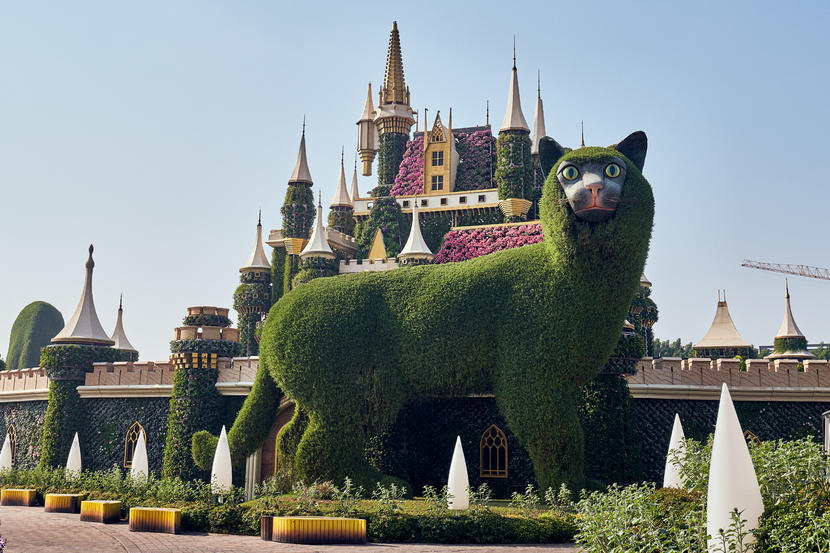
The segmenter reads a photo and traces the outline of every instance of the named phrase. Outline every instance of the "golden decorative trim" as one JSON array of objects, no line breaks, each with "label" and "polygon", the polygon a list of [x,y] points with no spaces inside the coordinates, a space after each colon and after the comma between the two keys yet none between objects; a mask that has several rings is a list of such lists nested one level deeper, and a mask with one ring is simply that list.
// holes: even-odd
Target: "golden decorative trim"
[{"label": "golden decorative trim", "polygon": [[508,445],[506,436],[500,428],[493,424],[485,430],[480,439],[480,477],[485,478],[508,478]]},{"label": "golden decorative trim", "polygon": [[287,253],[293,255],[299,255],[308,243],[308,239],[302,238],[285,238],[283,241]]},{"label": "golden decorative trim", "polygon": [[505,216],[509,217],[513,216],[518,217],[525,217],[533,203],[529,200],[517,198],[510,198],[499,201],[499,206]]}]

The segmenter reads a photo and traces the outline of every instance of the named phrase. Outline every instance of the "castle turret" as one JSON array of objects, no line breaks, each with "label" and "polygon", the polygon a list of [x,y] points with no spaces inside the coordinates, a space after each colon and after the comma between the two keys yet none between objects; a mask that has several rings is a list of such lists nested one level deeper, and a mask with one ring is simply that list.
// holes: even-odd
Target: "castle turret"
[{"label": "castle turret", "polygon": [[420,227],[420,223],[417,211],[418,196],[413,199],[412,223],[409,238],[398,256],[398,258],[406,263],[416,264],[429,262],[435,257],[423,238]]},{"label": "castle turret", "polygon": [[284,203],[281,209],[283,224],[282,234],[286,255],[283,265],[284,269],[283,293],[291,289],[291,283],[299,268],[299,254],[308,242],[315,214],[315,210],[311,188],[313,184],[306,157],[305,126],[305,121],[297,159],[294,170],[289,180]]},{"label": "castle turret", "polygon": [[353,204],[347,191],[343,154],[341,150],[341,164],[339,178],[332,201],[330,205],[330,211],[328,219],[328,226],[331,228],[349,236],[353,236],[355,223]]},{"label": "castle turret", "polygon": [[373,195],[378,196],[388,195],[388,189],[393,183],[405,150],[411,128],[415,121],[413,111],[410,105],[410,94],[405,82],[397,22],[393,22],[393,27],[390,35],[384,83],[379,92],[379,100],[375,118],[378,135],[378,188]]},{"label": "castle turret", "polygon": [[535,159],[538,158],[539,152],[539,142],[546,134],[544,113],[540,87],[540,73],[537,76],[537,97],[534,114],[533,129],[531,135],[531,154]]},{"label": "castle turret", "polygon": [[123,296],[120,296],[116,325],[110,337],[110,338],[114,343],[113,347],[124,352],[126,356],[133,357],[133,361],[137,360],[138,352],[131,344],[127,337],[123,327]]},{"label": "castle turret", "polygon": [[363,164],[362,171],[363,175],[367,176],[371,175],[372,169],[372,163],[377,152],[379,139],[377,126],[375,125],[375,121],[376,112],[373,105],[371,83],[368,84],[368,93],[364,108],[360,118],[357,123],[358,129],[358,150]]},{"label": "castle turret", "polygon": [[751,351],[751,346],[741,336],[733,323],[724,294],[723,300],[719,296],[715,316],[709,330],[701,340],[693,346],[697,355],[705,357],[716,358],[734,357],[736,355],[746,355]]},{"label": "castle turret", "polygon": [[773,353],[765,357],[767,359],[793,359],[801,361],[808,359],[815,359],[815,355],[811,353],[807,350],[807,339],[796,324],[791,309],[788,283],[785,279],[785,312],[783,321],[775,337],[774,342]]},{"label": "castle turret", "polygon": [[359,197],[358,183],[357,162],[355,158],[355,166],[351,185],[350,198],[353,204]]},{"label": "castle turret", "polygon": [[258,218],[256,234],[256,241],[252,252],[244,266],[240,268],[240,283],[234,294],[234,309],[239,313],[239,320],[238,325],[242,352],[249,356],[258,355],[258,343],[256,339],[256,328],[264,319],[271,304],[271,266],[265,253],[262,241],[261,211]]},{"label": "castle turret", "polygon": [[326,231],[322,224],[322,208],[321,201],[318,197],[318,207],[315,224],[312,231],[310,240],[300,254],[301,259],[305,260],[310,258],[333,259],[336,257],[327,240]]},{"label": "castle turret", "polygon": [[498,146],[497,165],[495,176],[499,191],[499,206],[508,222],[525,220],[532,203],[533,167],[532,169],[530,130],[524,117],[521,107],[514,45],[514,53],[506,113],[500,129],[497,145]]}]

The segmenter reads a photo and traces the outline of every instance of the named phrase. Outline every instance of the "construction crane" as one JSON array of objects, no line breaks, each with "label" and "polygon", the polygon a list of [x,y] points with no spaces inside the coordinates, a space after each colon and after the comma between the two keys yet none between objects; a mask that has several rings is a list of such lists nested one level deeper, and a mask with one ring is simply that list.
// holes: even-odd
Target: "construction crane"
[{"label": "construction crane", "polygon": [[744,260],[741,266],[756,269],[782,273],[819,279],[830,280],[830,269],[803,265],[780,264],[760,262],[749,260]]}]

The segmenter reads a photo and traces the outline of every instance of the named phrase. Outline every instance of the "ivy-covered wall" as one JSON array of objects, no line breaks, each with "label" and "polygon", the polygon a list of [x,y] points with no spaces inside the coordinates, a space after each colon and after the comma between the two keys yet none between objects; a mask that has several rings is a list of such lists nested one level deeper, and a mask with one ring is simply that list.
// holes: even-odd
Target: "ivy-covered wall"
[{"label": "ivy-covered wall", "polygon": [[379,136],[378,147],[378,188],[374,189],[370,192],[372,196],[385,196],[389,195],[389,190],[394,183],[405,151],[409,135],[401,133],[384,133]]},{"label": "ivy-covered wall", "polygon": [[514,198],[533,199],[533,168],[530,151],[531,143],[528,134],[524,132],[505,131],[500,133],[498,139],[497,166],[495,172],[495,180],[498,186],[499,195],[500,199]]},{"label": "ivy-covered wall", "polygon": [[47,405],[47,401],[37,401],[0,403],[0,440],[4,440],[10,425],[14,425],[17,441],[15,459],[15,466],[22,468],[35,468],[40,461],[42,445],[41,440],[41,431],[44,422]]}]

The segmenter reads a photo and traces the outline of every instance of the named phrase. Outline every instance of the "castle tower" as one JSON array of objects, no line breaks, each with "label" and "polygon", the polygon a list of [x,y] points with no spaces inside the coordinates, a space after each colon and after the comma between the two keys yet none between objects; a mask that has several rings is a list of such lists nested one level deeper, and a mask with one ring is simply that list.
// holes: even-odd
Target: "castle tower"
[{"label": "castle tower", "polygon": [[815,359],[815,355],[811,353],[807,350],[807,339],[800,330],[795,321],[791,310],[788,283],[785,279],[785,312],[783,321],[775,337],[774,342],[773,353],[765,357],[765,359],[794,359],[800,361],[807,359]]},{"label": "castle tower", "polygon": [[411,127],[414,123],[414,113],[410,105],[410,94],[405,82],[397,22],[393,22],[393,27],[390,35],[384,83],[379,92],[379,100],[374,121],[378,132],[378,187],[373,196],[388,196],[388,188],[393,183],[405,150]]},{"label": "castle tower", "polygon": [[378,148],[379,137],[378,136],[378,130],[374,120],[377,114],[373,106],[371,82],[368,86],[368,93],[364,108],[360,118],[357,123],[358,129],[358,150],[363,164],[361,173],[365,176],[371,175],[373,161]]},{"label": "castle tower", "polygon": [[114,343],[113,347],[124,352],[126,356],[133,357],[133,361],[138,360],[138,352],[131,344],[127,337],[123,327],[123,295],[119,300],[119,305],[118,309],[116,325],[110,337],[110,338]]},{"label": "castle tower", "polygon": [[459,160],[452,131],[452,112],[450,109],[449,127],[444,126],[440,118],[440,111],[438,111],[431,131],[424,133],[424,185],[423,189],[425,194],[443,194],[454,191],[457,171]]},{"label": "castle tower", "polygon": [[533,172],[532,168],[530,130],[524,117],[521,107],[514,46],[513,65],[511,75],[506,113],[500,129],[497,144],[498,151],[495,178],[499,191],[499,204],[507,222],[525,220],[532,204],[533,190]]},{"label": "castle tower", "polygon": [[315,224],[312,231],[311,237],[307,244],[300,254],[301,259],[306,260],[311,258],[332,259],[336,257],[328,242],[325,229],[322,224],[322,211],[321,200],[318,198],[318,207]]},{"label": "castle tower", "polygon": [[303,129],[298,156],[294,170],[289,180],[284,203],[281,209],[283,224],[282,234],[284,239],[286,255],[283,265],[283,293],[291,290],[291,283],[299,268],[299,254],[307,243],[315,214],[313,195],[311,188],[313,184],[307,162],[305,140],[305,123],[303,123]]},{"label": "castle tower", "polygon": [[271,304],[271,266],[264,250],[262,239],[261,212],[256,231],[256,241],[253,249],[244,266],[240,268],[240,283],[234,294],[234,308],[239,314],[238,326],[240,333],[240,340],[243,353],[248,356],[258,355],[259,351],[256,336],[257,325],[263,321]]},{"label": "castle tower", "polygon": [[398,256],[399,259],[405,263],[412,264],[418,264],[427,263],[432,260],[434,256],[422,237],[417,209],[418,200],[417,195],[413,200],[412,223],[410,233],[406,243]]},{"label": "castle tower", "polygon": [[328,219],[328,226],[333,229],[349,236],[353,236],[355,223],[353,204],[347,191],[343,154],[341,150],[341,164],[339,178],[332,201],[330,205],[330,211]]},{"label": "castle tower", "polygon": [[541,197],[542,189],[547,176],[543,171],[539,159],[539,142],[546,134],[544,112],[541,96],[540,79],[540,74],[537,72],[537,98],[535,107],[533,127],[531,135],[531,157],[533,168],[533,199],[534,205],[532,210],[534,218],[538,218],[538,202]]},{"label": "castle tower", "polygon": [[730,315],[725,296],[721,299],[719,295],[715,316],[709,330],[700,341],[693,346],[697,355],[704,357],[717,358],[733,357],[737,355],[746,355],[750,352],[751,346],[742,337],[737,330]]}]

